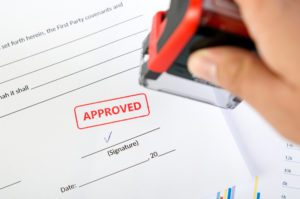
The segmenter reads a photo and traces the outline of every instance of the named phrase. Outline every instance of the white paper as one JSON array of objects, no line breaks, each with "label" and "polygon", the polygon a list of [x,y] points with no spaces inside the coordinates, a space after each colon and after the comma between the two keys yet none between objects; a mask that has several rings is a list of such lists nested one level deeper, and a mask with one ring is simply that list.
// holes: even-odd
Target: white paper
[{"label": "white paper", "polygon": [[[286,140],[280,136],[279,132],[277,132],[253,110],[250,106],[245,103],[243,103],[232,112],[224,112],[229,125],[232,130],[232,132],[242,154],[253,175],[259,176],[258,190],[261,192],[261,198],[295,199],[300,198],[300,186],[299,181],[300,177],[300,146]],[[239,187],[240,193],[244,193],[243,199],[252,194],[253,190],[251,186],[243,186]]]},{"label": "white paper", "polygon": [[[0,155],[0,198],[28,198],[32,199],[53,198],[91,199],[96,198],[145,198],[198,198],[236,184],[251,180],[247,167],[234,141],[220,109],[193,101],[144,89],[138,85],[140,50],[142,42],[149,31],[152,15],[155,11],[166,6],[166,2],[154,1],[127,0],[47,1],[15,1],[6,2],[1,6],[0,37]],[[78,128],[75,115],[76,107],[97,102],[103,105],[103,101],[137,94],[146,95],[149,106],[149,115],[146,109],[137,115],[125,115],[131,119],[98,126],[99,122],[84,124],[92,128]]]}]

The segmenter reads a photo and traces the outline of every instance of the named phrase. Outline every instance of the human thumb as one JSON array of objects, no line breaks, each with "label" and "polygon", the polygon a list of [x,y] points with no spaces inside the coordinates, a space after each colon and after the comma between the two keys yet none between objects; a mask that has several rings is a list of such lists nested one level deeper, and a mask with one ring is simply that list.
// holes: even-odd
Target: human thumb
[{"label": "human thumb", "polygon": [[188,61],[188,66],[189,70],[194,76],[208,81],[222,87],[247,101],[257,109],[264,109],[265,105],[272,96],[269,94],[275,90],[270,89],[277,86],[277,77],[268,68],[255,53],[242,49],[231,47],[219,47],[215,48],[211,48],[197,51],[191,55]]}]

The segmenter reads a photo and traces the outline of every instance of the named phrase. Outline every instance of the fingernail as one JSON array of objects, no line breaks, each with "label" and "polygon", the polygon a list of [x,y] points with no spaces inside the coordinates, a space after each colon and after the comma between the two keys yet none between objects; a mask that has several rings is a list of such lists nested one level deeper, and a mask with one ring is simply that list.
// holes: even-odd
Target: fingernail
[{"label": "fingernail", "polygon": [[188,66],[189,70],[192,74],[193,75],[198,78],[204,79],[212,83],[217,84],[217,64],[210,58],[208,53],[205,51],[201,52],[199,52],[192,54],[190,58],[189,57]]}]

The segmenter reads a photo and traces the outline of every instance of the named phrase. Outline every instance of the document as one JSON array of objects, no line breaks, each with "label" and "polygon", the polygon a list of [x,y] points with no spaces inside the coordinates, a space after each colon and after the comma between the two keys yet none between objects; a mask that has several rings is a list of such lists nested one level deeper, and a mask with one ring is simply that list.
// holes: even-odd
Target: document
[{"label": "document", "polygon": [[62,1],[14,0],[6,2],[1,6],[0,37],[0,198],[7,199],[29,198],[34,199],[94,199],[98,198],[113,199],[125,198],[132,199],[169,198],[178,199],[187,198],[196,199],[231,186],[250,181],[252,177],[239,151],[220,109],[215,107],[186,99],[146,89],[138,85],[139,69],[142,42],[150,31],[152,16],[157,10],[166,8],[166,2],[137,0],[109,0]]},{"label": "document", "polygon": [[[229,125],[243,155],[252,174],[258,176],[259,180],[255,187],[253,182],[249,186],[239,187],[240,191],[245,195],[241,198],[245,198],[253,193],[254,198],[269,198],[292,199],[300,198],[300,146],[285,139],[265,121],[250,106],[243,102],[237,109],[230,113],[226,111],[225,115]],[[260,195],[259,197],[253,189],[253,186]],[[257,127],[253,131],[253,126]]]}]

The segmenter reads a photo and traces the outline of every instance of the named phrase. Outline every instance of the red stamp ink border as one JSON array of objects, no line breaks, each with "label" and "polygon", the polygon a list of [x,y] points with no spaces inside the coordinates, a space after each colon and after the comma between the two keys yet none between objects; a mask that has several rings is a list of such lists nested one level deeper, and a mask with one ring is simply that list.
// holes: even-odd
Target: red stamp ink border
[{"label": "red stamp ink border", "polygon": [[[126,121],[141,118],[146,117],[150,115],[150,109],[148,99],[146,94],[144,93],[137,93],[139,94],[130,95],[122,97],[115,98],[101,101],[98,101],[93,103],[89,103],[77,106],[74,108],[74,112],[76,121],[77,128],[81,130],[82,130],[95,127],[111,124]],[[113,101],[121,99],[134,97],[137,96],[141,96],[142,94],[145,98],[147,106],[148,113],[145,115],[138,116],[130,118],[108,122],[101,124],[94,125],[90,126],[84,127],[83,128],[79,126],[79,123],[76,111],[78,108],[92,105],[106,102]]]}]

